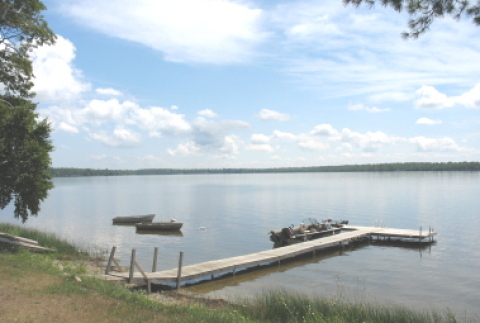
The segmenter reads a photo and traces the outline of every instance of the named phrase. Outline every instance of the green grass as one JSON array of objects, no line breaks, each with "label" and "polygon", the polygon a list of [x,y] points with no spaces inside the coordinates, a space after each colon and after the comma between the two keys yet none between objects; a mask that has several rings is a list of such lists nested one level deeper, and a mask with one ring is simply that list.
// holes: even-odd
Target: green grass
[{"label": "green grass", "polygon": [[37,241],[40,246],[53,249],[64,257],[72,257],[78,259],[80,258],[87,259],[91,257],[97,257],[104,256],[107,251],[95,246],[89,245],[79,245],[62,238],[55,234],[31,228],[27,228],[17,225],[5,223],[0,223],[0,232],[6,233],[26,238]]},{"label": "green grass", "polygon": [[412,310],[403,306],[391,305],[385,305],[365,303],[355,303],[338,299],[332,299],[313,297],[281,290],[266,292],[250,301],[245,301],[241,308],[243,312],[248,313],[251,318],[264,322],[319,322],[317,323],[330,322],[344,323],[351,322],[361,322],[382,323],[386,322],[411,323],[444,323],[452,323],[457,322],[455,316],[451,313],[424,312]]},{"label": "green grass", "polygon": [[[335,298],[330,299],[308,296],[283,290],[267,291],[253,298],[236,299],[234,303],[226,303],[219,306],[214,304],[192,303],[173,305],[165,305],[149,298],[144,291],[132,291],[117,283],[109,282],[86,276],[86,269],[80,264],[91,257],[85,247],[77,246],[52,234],[8,224],[0,224],[0,231],[39,241],[40,245],[57,250],[53,253],[38,254],[28,252],[21,248],[5,248],[0,251],[0,270],[7,270],[12,277],[19,274],[12,268],[20,268],[62,277],[61,283],[50,286],[43,292],[55,295],[81,295],[86,298],[90,295],[98,295],[124,305],[117,305],[114,315],[118,315],[122,322],[145,322],[159,314],[171,321],[196,323],[201,322],[238,322],[245,323],[256,322],[295,323],[299,322],[306,323],[351,323],[355,322],[383,323],[387,322],[410,323],[453,323],[458,321],[448,310],[442,313],[413,310],[403,306],[356,302]],[[124,307],[131,309],[132,317],[125,317]],[[80,283],[72,279],[77,275],[82,278]]]}]

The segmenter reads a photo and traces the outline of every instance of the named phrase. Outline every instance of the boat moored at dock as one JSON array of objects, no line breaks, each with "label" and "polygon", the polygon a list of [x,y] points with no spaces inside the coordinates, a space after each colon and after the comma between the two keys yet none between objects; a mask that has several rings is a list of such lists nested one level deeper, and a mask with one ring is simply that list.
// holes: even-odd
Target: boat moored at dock
[{"label": "boat moored at dock", "polygon": [[319,222],[314,218],[307,218],[302,220],[302,223],[297,227],[291,226],[283,228],[279,230],[272,230],[270,233],[270,240],[275,243],[280,243],[284,245],[294,242],[306,241],[322,237],[322,236],[334,234],[340,232],[344,225],[348,224],[348,220],[344,220],[334,221],[330,219]]}]

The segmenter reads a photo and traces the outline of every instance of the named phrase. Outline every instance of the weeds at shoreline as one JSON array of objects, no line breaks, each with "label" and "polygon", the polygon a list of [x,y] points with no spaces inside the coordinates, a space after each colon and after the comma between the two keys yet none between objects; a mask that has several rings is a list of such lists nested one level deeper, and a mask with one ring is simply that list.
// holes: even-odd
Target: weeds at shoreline
[{"label": "weeds at shoreline", "polygon": [[0,232],[6,233],[37,241],[40,246],[53,249],[65,258],[71,257],[77,259],[87,259],[103,257],[107,254],[107,250],[96,246],[84,244],[84,245],[74,243],[62,238],[55,234],[31,228],[27,228],[12,224],[4,223],[0,223]]},{"label": "weeds at shoreline", "polygon": [[241,308],[245,310],[254,319],[265,322],[336,322],[340,323],[345,322],[361,322],[382,323],[386,322],[433,323],[451,323],[458,322],[452,313],[420,312],[409,309],[402,306],[390,305],[384,305],[364,303],[352,303],[348,301],[337,299],[331,299],[312,297],[307,296],[282,290],[274,290],[258,296],[251,301],[245,302]]}]

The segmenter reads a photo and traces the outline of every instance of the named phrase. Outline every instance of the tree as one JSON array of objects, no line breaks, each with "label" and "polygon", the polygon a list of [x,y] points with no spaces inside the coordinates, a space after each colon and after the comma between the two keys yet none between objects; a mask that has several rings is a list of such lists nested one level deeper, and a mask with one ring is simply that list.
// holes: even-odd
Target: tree
[{"label": "tree", "polygon": [[19,98],[3,98],[0,102],[0,208],[5,208],[13,199],[15,207],[14,214],[15,218],[21,218],[23,223],[27,220],[29,215],[28,211],[33,215],[37,215],[39,211],[39,205],[47,196],[48,191],[53,187],[51,180],[50,167],[51,161],[49,153],[54,149],[49,139],[50,127],[46,120],[37,122],[37,116],[34,112],[36,105],[27,100]]},{"label": "tree", "polygon": [[24,98],[33,97],[34,93],[29,92],[33,85],[31,79],[33,76],[32,64],[28,54],[32,49],[42,45],[54,44],[55,40],[55,35],[49,28],[41,13],[46,8],[42,2],[35,0],[0,0],[0,82],[3,83],[5,92],[10,95],[19,95]]},{"label": "tree", "polygon": [[450,16],[457,20],[464,16],[473,18],[473,23],[480,26],[480,0],[477,0],[476,4],[472,4],[467,0],[378,0],[342,0],[346,5],[351,4],[357,7],[363,4],[373,7],[377,2],[386,7],[390,7],[399,12],[406,11],[411,17],[408,23],[410,31],[402,33],[403,38],[415,38],[427,31],[434,20],[446,16]]},{"label": "tree", "polygon": [[39,205],[47,196],[48,192],[53,186],[50,173],[51,160],[49,153],[54,149],[49,138],[51,130],[46,120],[38,121],[38,116],[35,112],[36,104],[30,101],[34,94],[31,90],[33,74],[32,63],[28,54],[31,50],[39,46],[53,44],[55,40],[55,35],[49,28],[41,13],[46,7],[39,0],[0,0],[0,208],[2,209],[14,201],[14,216],[25,222],[30,215],[37,215],[40,209]]}]

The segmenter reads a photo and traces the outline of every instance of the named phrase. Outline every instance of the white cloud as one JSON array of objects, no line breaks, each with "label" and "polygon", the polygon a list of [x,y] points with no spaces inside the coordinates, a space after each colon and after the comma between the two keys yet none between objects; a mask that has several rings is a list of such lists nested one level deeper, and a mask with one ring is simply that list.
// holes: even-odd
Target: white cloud
[{"label": "white cloud", "polygon": [[139,146],[141,139],[141,135],[123,127],[118,127],[114,129],[114,130],[112,135],[108,135],[105,131],[101,131],[97,133],[91,133],[90,138],[103,144],[112,147],[130,147]]},{"label": "white cloud", "polygon": [[235,155],[239,153],[239,148],[242,142],[237,135],[230,134],[224,137],[224,139],[223,146],[219,149],[223,153],[222,157],[225,158],[232,157],[230,156]]},{"label": "white cloud", "polygon": [[477,84],[470,90],[458,96],[450,96],[450,97],[445,94],[440,92],[432,86],[422,86],[416,93],[418,98],[415,103],[417,108],[440,109],[451,107],[455,105],[458,105],[469,108],[480,109],[480,84]]},{"label": "white cloud", "polygon": [[263,144],[268,143],[271,139],[270,137],[262,134],[253,134],[250,139],[252,144]]},{"label": "white cloud", "polygon": [[355,105],[350,105],[348,108],[348,110],[355,111],[365,111],[371,113],[376,113],[389,111],[391,109],[386,108],[368,107],[367,107],[362,104],[353,104]]},{"label": "white cloud", "polygon": [[182,114],[177,114],[160,107],[152,107],[145,109],[134,109],[131,113],[129,122],[136,125],[141,129],[149,131],[151,136],[159,137],[163,134],[174,135],[180,135],[188,133],[191,131],[191,125],[185,120],[185,116]]},{"label": "white cloud", "polygon": [[454,103],[448,96],[440,92],[431,86],[423,86],[416,91],[417,99],[415,103],[416,108],[425,109],[442,109],[446,108],[451,107]]},{"label": "white cloud", "polygon": [[79,131],[77,127],[71,125],[64,122],[60,122],[57,127],[58,130],[70,133],[79,133]]},{"label": "white cloud", "polygon": [[[39,110],[41,117],[48,118],[52,125],[56,130],[73,133],[77,133],[81,130],[87,132],[87,136],[91,139],[112,147],[131,147],[140,144],[142,136],[141,134],[146,132],[151,138],[179,138],[184,140],[188,138],[192,142],[180,144],[176,149],[170,149],[169,154],[215,153],[220,152],[225,155],[238,154],[242,140],[232,132],[239,130],[243,130],[250,127],[248,123],[238,120],[232,120],[214,121],[199,117],[192,122],[186,121],[185,116],[163,108],[157,107],[140,108],[136,103],[129,101],[120,102],[116,99],[106,100],[94,100],[84,102],[84,108],[77,109],[73,108],[63,108],[55,106]],[[212,116],[215,114],[210,110],[204,110],[201,114]],[[108,128],[115,129],[111,134]]]},{"label": "white cloud", "polygon": [[417,150],[422,152],[441,151],[459,151],[463,149],[455,143],[456,142],[451,138],[446,137],[437,139],[435,138],[428,138],[421,136],[415,137],[410,139],[409,141],[417,146]]},{"label": "white cloud", "polygon": [[167,152],[171,155],[173,156],[178,155],[188,155],[197,154],[200,150],[201,149],[194,144],[196,143],[190,142],[186,142],[188,143],[183,143],[178,145],[176,149],[168,149]]},{"label": "white cloud", "polygon": [[386,145],[390,145],[401,142],[406,140],[403,138],[390,136],[380,131],[374,132],[368,132],[364,134],[352,131],[348,128],[344,128],[341,133],[340,140],[345,143],[354,143],[358,145],[362,149],[365,151],[370,152],[379,150],[382,146]]},{"label": "white cloud", "polygon": [[205,151],[212,151],[225,149],[230,150],[227,147],[233,148],[232,142],[231,131],[236,130],[241,130],[250,126],[242,121],[231,121],[229,120],[217,122],[199,117],[191,123],[192,130],[190,134],[196,146]]},{"label": "white cloud", "polygon": [[157,107],[140,108],[136,103],[129,101],[125,101],[121,102],[116,99],[104,100],[95,100],[86,101],[84,108],[77,109],[73,108],[63,108],[55,106],[39,110],[40,116],[48,118],[51,122],[53,127],[58,130],[70,132],[82,125],[100,126],[111,124],[115,126],[126,125],[136,126],[143,131],[147,131],[151,137],[162,137],[163,135],[180,136],[190,133],[191,127],[183,114],[177,114],[163,108]]},{"label": "white cloud", "polygon": [[310,132],[312,135],[321,136],[336,136],[338,133],[338,131],[333,128],[330,124],[321,124],[316,126],[315,126],[313,130]]},{"label": "white cloud", "polygon": [[45,101],[70,101],[76,98],[82,93],[90,89],[90,84],[82,81],[82,73],[74,67],[73,62],[75,55],[75,47],[70,41],[58,35],[56,44],[49,46],[42,46],[34,50],[30,55],[32,60],[33,72],[35,76],[33,80],[34,84],[33,91],[36,92],[36,100]]},{"label": "white cloud", "polygon": [[261,30],[262,11],[249,3],[241,1],[215,0],[149,0],[127,1],[87,0],[80,0],[63,3],[63,11],[85,26],[110,36],[140,43],[163,53],[166,60],[176,62],[192,62],[221,64],[242,62],[249,59],[253,55],[254,49],[267,35]]},{"label": "white cloud", "polygon": [[48,118],[49,121],[54,129],[59,130],[63,130],[69,132],[78,125],[77,118],[74,111],[56,106],[50,106],[50,107],[37,110],[41,118]]},{"label": "white cloud", "polygon": [[329,148],[329,145],[321,142],[319,142],[311,138],[304,138],[298,142],[298,146],[303,149],[306,150],[315,151],[327,149]]},{"label": "white cloud", "polygon": [[276,138],[278,138],[286,140],[293,141],[297,139],[297,136],[293,134],[279,131],[277,130],[276,129],[273,133],[273,137]]},{"label": "white cloud", "polygon": [[250,144],[252,145],[248,145],[247,148],[249,150],[261,151],[268,152],[272,152],[276,150],[270,145],[268,144]]},{"label": "white cloud", "polygon": [[103,95],[115,96],[119,96],[123,95],[122,92],[119,91],[112,88],[98,88],[94,91],[98,94]]},{"label": "white cloud", "polygon": [[435,120],[423,117],[424,118],[420,118],[414,123],[418,124],[423,125],[433,125],[440,124],[443,122],[440,120]]},{"label": "white cloud", "polygon": [[480,109],[480,84],[477,84],[474,88],[456,98],[455,97],[455,101],[462,105],[466,106],[468,108]]},{"label": "white cloud", "polygon": [[254,150],[258,151],[273,152],[275,149],[268,143],[271,141],[271,137],[267,136],[263,134],[253,134],[250,139],[251,144],[246,148],[249,150]]},{"label": "white cloud", "polygon": [[260,142],[262,138],[266,141],[266,138],[272,139],[275,138],[294,141],[301,149],[315,151],[328,149],[332,147],[323,140],[327,140],[331,143],[339,143],[342,145],[336,148],[338,150],[353,150],[354,146],[359,148],[365,152],[370,152],[377,151],[385,146],[392,145],[402,142],[406,142],[407,139],[399,137],[390,136],[381,131],[361,133],[345,128],[340,132],[331,125],[329,124],[321,124],[316,126],[308,133],[303,133],[296,135],[287,133],[283,133],[279,131],[274,131],[273,136],[264,138],[259,136],[258,141]]},{"label": "white cloud", "polygon": [[205,117],[211,118],[215,118],[218,117],[218,114],[209,109],[204,109],[206,110],[202,110],[198,112],[199,115]]},{"label": "white cloud", "polygon": [[130,101],[119,102],[117,99],[105,100],[95,100],[87,101],[85,108],[77,110],[75,113],[77,122],[82,123],[88,123],[101,124],[112,121],[123,121],[128,112],[134,109],[138,109],[138,105]]},{"label": "white cloud", "polygon": [[290,115],[278,112],[273,110],[267,109],[262,109],[258,114],[258,115],[261,120],[276,121],[282,122],[290,120]]}]

